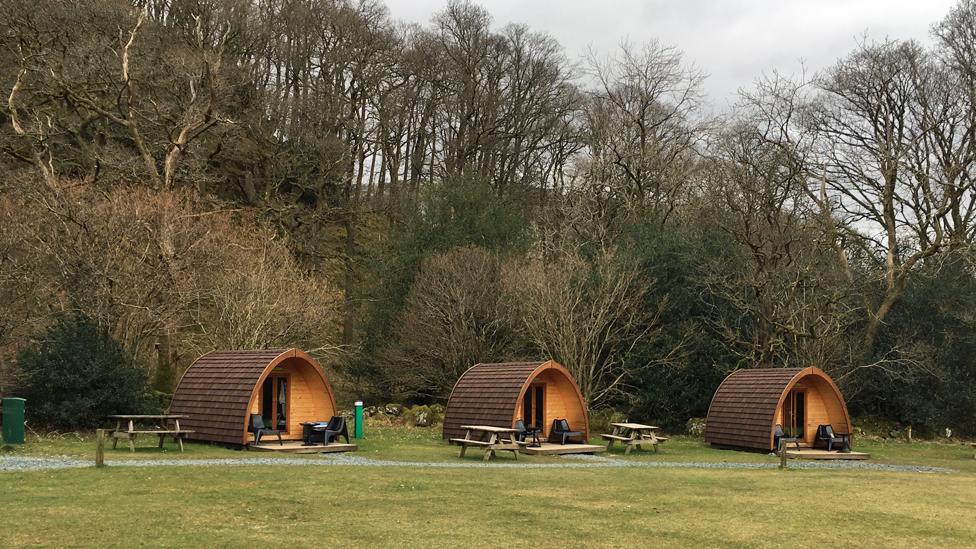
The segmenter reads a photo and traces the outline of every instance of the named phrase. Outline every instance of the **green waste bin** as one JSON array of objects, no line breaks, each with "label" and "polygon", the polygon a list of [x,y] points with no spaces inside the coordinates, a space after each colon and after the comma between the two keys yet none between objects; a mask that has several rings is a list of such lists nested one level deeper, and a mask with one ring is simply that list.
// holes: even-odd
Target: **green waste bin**
[{"label": "green waste bin", "polygon": [[356,401],[354,405],[355,407],[355,414],[354,437],[356,439],[363,439],[363,401]]},{"label": "green waste bin", "polygon": [[2,435],[4,443],[9,444],[23,444],[25,441],[25,399],[12,397],[2,399],[3,422],[2,429]]}]

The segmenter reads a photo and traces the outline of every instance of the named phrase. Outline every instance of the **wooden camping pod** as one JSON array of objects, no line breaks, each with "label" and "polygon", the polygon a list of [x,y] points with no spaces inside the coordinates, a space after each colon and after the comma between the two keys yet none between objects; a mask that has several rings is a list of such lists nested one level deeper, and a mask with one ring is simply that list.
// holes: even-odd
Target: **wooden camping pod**
[{"label": "wooden camping pod", "polygon": [[706,421],[705,441],[715,446],[770,451],[774,450],[774,434],[776,424],[782,425],[784,430],[801,433],[799,443],[809,445],[814,443],[818,426],[830,424],[836,432],[850,432],[851,422],[843,396],[831,378],[817,367],[794,368],[740,369],[728,375],[713,395]]},{"label": "wooden camping pod", "polygon": [[553,419],[567,419],[573,429],[581,431],[589,438],[588,416],[584,400],[576,381],[567,369],[553,360],[542,362],[500,363],[478,364],[467,370],[457,381],[449,399],[445,412],[443,435],[446,439],[463,437],[466,431],[460,426],[473,424],[507,428],[512,428],[518,419],[525,419],[526,423],[543,428],[542,436],[548,436]]},{"label": "wooden camping pod", "polygon": [[[288,440],[301,440],[302,434],[301,422],[310,421],[327,421],[337,410],[333,391],[321,367],[315,359],[300,350],[293,348],[284,350],[213,351],[198,358],[184,373],[172,399],[170,413],[188,416],[181,421],[183,427],[194,432],[188,437],[197,440],[241,445],[249,443],[253,437],[247,430],[250,414],[263,414],[274,418],[270,427],[278,423],[279,409],[283,414],[282,423],[285,428],[281,438]],[[278,402],[283,395],[284,403]]]}]

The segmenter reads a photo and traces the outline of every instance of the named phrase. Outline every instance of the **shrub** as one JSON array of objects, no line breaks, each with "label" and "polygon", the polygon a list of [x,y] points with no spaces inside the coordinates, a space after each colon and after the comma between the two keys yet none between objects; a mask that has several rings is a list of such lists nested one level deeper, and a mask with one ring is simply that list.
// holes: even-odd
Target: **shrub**
[{"label": "shrub", "polygon": [[438,424],[442,419],[443,411],[442,407],[435,405],[431,406],[421,405],[408,408],[403,411],[403,419],[406,424],[413,427],[429,427]]},{"label": "shrub", "polygon": [[109,334],[107,330],[97,326],[88,318],[79,314],[70,314],[57,317],[55,323],[35,342],[19,353],[17,363],[17,395],[27,399],[27,419],[46,428],[92,428],[104,422],[105,416],[113,414],[146,412],[151,405],[147,395],[146,374]]},{"label": "shrub", "polygon": [[482,248],[465,246],[426,259],[414,282],[394,330],[395,342],[382,351],[374,382],[383,392],[414,403],[447,398],[458,378],[471,366],[479,362],[505,361],[518,357],[521,337],[510,307],[504,300],[500,277],[501,262],[496,255]]},{"label": "shrub", "polygon": [[[396,332],[402,321],[402,316],[416,314],[416,304],[407,304],[409,294],[417,293],[415,280],[424,268],[427,259],[460,247],[476,247],[493,255],[500,253],[518,253],[527,242],[529,229],[524,201],[500,198],[488,182],[475,176],[463,176],[427,187],[416,201],[406,201],[395,217],[395,223],[390,232],[389,250],[372,262],[371,275],[377,278],[375,293],[368,296],[369,309],[364,327],[365,358],[353,366],[354,375],[366,376],[370,381],[385,379],[386,372],[373,371],[372,364],[378,361],[376,354],[388,351],[386,343],[397,338]],[[380,395],[403,397],[413,396],[381,385],[377,389]],[[441,259],[438,266],[426,265],[426,270],[451,268],[450,259]],[[419,282],[420,287],[430,284],[428,280]]]},{"label": "shrub", "polygon": [[[178,367],[187,365],[185,360],[216,348],[238,349],[295,347],[316,348],[321,356],[333,348],[328,344],[339,329],[339,295],[325,274],[308,271],[289,251],[289,243],[250,211],[218,210],[210,200],[189,190],[158,191],[137,187],[119,187],[106,190],[67,181],[57,190],[58,203],[42,210],[31,206],[37,198],[28,192],[0,194],[0,289],[0,300],[9,314],[0,315],[0,363],[6,362],[8,350],[53,323],[49,311],[80,311],[98,326],[107,328],[139,364],[156,363],[158,344],[164,359],[155,366],[155,388],[163,392],[174,391]],[[18,229],[14,235],[3,233],[10,227]],[[0,380],[0,390],[13,389]]]},{"label": "shrub", "polygon": [[626,415],[611,408],[603,408],[605,409],[592,410],[589,414],[589,424],[591,433],[610,433],[612,429],[610,424],[616,422],[622,422],[627,420]]}]

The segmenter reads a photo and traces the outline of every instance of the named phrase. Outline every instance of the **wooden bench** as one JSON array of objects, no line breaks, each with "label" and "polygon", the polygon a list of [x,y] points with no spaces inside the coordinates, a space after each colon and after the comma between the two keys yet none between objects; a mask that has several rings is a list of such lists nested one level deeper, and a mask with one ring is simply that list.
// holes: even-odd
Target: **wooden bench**
[{"label": "wooden bench", "polygon": [[159,437],[158,447],[162,449],[164,441],[167,436],[172,436],[174,440],[179,446],[181,452],[184,450],[183,441],[186,435],[194,433],[194,430],[135,430],[131,431],[123,430],[119,431],[112,429],[106,432],[107,436],[111,437],[113,441],[112,445],[113,449],[117,448],[117,444],[120,439],[128,441],[131,451],[135,451],[134,446],[134,442],[138,435],[142,434],[149,435],[155,435]]},{"label": "wooden bench", "polygon": [[[195,432],[191,430],[181,429],[179,421],[186,416],[178,415],[163,414],[159,415],[114,415],[109,417],[118,421],[115,429],[105,429],[106,435],[112,438],[112,445],[113,449],[117,448],[117,444],[120,439],[127,441],[131,452],[135,452],[134,442],[139,435],[153,435],[159,437],[159,448],[163,447],[164,439],[172,435],[174,442],[178,443],[180,451],[184,451],[183,441],[186,435]],[[154,423],[154,427],[136,428],[136,422]],[[173,422],[171,427],[167,422]]]},{"label": "wooden bench", "polygon": [[601,434],[602,439],[609,441],[608,448],[609,450],[615,442],[620,442],[626,445],[625,454],[628,454],[635,447],[639,449],[643,445],[651,445],[655,453],[658,449],[658,444],[663,443],[669,439],[665,437],[643,438],[643,439],[607,434]]},{"label": "wooden bench", "polygon": [[[519,448],[526,443],[520,443],[516,440],[513,429],[499,428],[491,426],[462,426],[466,431],[464,438],[450,438],[449,442],[460,446],[459,458],[463,458],[468,447],[477,447],[484,449],[484,462],[495,456],[497,451],[512,451],[517,461]],[[473,433],[488,434],[488,440],[481,440],[481,437],[472,437]],[[508,438],[502,438],[502,435],[508,435]]]},{"label": "wooden bench", "polygon": [[610,440],[624,442],[628,442],[634,439],[632,437],[624,436],[609,434],[601,434],[601,437],[605,440]]},{"label": "wooden bench", "polygon": [[607,449],[610,450],[615,443],[619,442],[625,445],[625,455],[630,453],[633,448],[641,449],[642,446],[651,445],[654,451],[657,452],[659,444],[668,440],[668,438],[655,435],[654,432],[658,427],[633,423],[613,423],[613,432],[609,434],[601,434],[602,439],[608,441]]},{"label": "wooden bench", "polygon": [[486,441],[458,438],[453,438],[449,440],[451,443],[459,445],[478,446],[482,447],[494,445],[496,447],[503,445],[516,445],[519,447],[527,446],[531,443],[527,441],[512,441],[503,439],[495,443],[491,443]]},{"label": "wooden bench", "polygon": [[495,456],[495,452],[500,451],[512,451],[517,461],[518,458],[518,451],[520,447],[520,443],[503,440],[495,442],[490,442],[478,440],[458,438],[453,438],[450,442],[460,446],[459,458],[463,458],[468,447],[476,447],[484,449],[484,461],[488,461]]},{"label": "wooden bench", "polygon": [[449,440],[451,443],[458,444],[464,446],[479,446],[483,447],[492,445],[490,443],[485,441],[464,439],[462,438],[453,438]]}]

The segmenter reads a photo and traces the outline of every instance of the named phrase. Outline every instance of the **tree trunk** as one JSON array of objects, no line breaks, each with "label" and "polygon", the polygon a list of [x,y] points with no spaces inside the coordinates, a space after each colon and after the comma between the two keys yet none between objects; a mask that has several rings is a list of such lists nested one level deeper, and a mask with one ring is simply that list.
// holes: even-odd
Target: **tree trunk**
[{"label": "tree trunk", "polygon": [[156,343],[157,355],[157,362],[152,385],[153,389],[162,393],[169,395],[175,391],[176,379],[176,354],[173,347],[173,334],[168,325],[159,335]]},{"label": "tree trunk", "polygon": [[345,222],[345,265],[344,288],[344,309],[342,343],[347,346],[352,343],[355,331],[355,314],[354,287],[356,278],[353,258],[355,257],[356,249],[355,245],[356,231],[355,214],[351,207],[347,214]]}]

